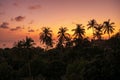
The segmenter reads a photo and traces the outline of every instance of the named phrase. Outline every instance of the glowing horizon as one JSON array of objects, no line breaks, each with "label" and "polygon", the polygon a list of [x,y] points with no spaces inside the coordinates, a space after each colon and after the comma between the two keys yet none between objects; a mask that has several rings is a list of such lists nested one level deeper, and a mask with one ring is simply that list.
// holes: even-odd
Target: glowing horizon
[{"label": "glowing horizon", "polygon": [[57,36],[57,32],[59,29],[59,27],[66,27],[69,29],[68,33],[73,34],[73,32],[71,32],[71,29],[73,29],[77,26],[74,24],[83,24],[84,27],[85,25],[86,32],[86,36],[92,36],[92,30],[86,30],[87,26],[86,26],[89,20],[94,19],[100,24],[101,23],[106,20],[111,19],[111,22],[115,22],[115,27],[116,25],[115,32],[119,31],[120,22],[120,18],[119,13],[120,13],[119,9],[120,5],[120,0],[0,0],[0,37],[1,35],[0,42],[0,48],[5,46],[2,45],[6,43],[6,47],[11,47],[13,43],[25,38],[25,36],[29,36],[33,38],[37,44],[38,46],[40,29],[43,27],[50,27],[52,31],[53,29],[54,38],[56,34]]}]

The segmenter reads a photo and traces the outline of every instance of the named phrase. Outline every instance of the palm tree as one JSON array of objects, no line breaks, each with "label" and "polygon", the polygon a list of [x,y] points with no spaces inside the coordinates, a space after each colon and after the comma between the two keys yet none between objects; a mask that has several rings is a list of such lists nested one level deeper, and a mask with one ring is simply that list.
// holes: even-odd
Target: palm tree
[{"label": "palm tree", "polygon": [[81,40],[83,40],[83,37],[85,33],[85,29],[82,27],[85,27],[81,25],[83,24],[76,24],[77,27],[74,29],[71,30],[74,31],[74,34],[73,34],[75,45],[79,45]]},{"label": "palm tree", "polygon": [[[33,39],[29,37],[26,36],[26,39],[24,41],[24,45],[26,49],[27,47],[26,52],[30,54],[26,55],[29,57],[28,63],[27,66],[28,64],[29,75],[31,79],[32,80],[33,80],[33,77],[31,71],[31,63],[32,57],[35,55],[29,51],[31,51],[30,48],[35,44]],[[28,49],[28,50],[27,51],[27,49]]]},{"label": "palm tree", "polygon": [[51,31],[49,27],[44,27],[41,29],[42,31],[40,34],[40,42],[41,42],[46,45],[46,49],[48,49],[48,47],[52,47],[53,46],[52,35],[52,29]]},{"label": "palm tree", "polygon": [[[93,34],[94,37],[94,29],[97,25],[97,23],[95,19],[93,19],[87,22],[89,23],[87,24],[88,28],[86,29],[88,29],[92,28]],[[93,37],[93,39],[94,39],[94,38]]]},{"label": "palm tree", "polygon": [[99,24],[97,25],[99,26],[95,27],[94,39],[96,36],[98,40],[101,40],[102,31],[103,25]]},{"label": "palm tree", "polygon": [[85,33],[85,29],[82,27],[85,27],[81,25],[83,24],[75,24],[78,26],[74,29],[71,30],[74,31],[74,35],[73,33],[74,38],[79,39],[83,39],[83,37]]},{"label": "palm tree", "polygon": [[19,41],[14,43],[14,46],[17,48],[24,48],[24,41],[22,40]]},{"label": "palm tree", "polygon": [[114,32],[114,30],[115,30],[113,25],[116,24],[114,22],[110,22],[110,19],[107,20],[109,21],[104,21],[103,26],[104,33],[107,33],[110,40],[110,34]]},{"label": "palm tree", "polygon": [[[62,28],[59,28],[58,34],[57,38],[58,36],[58,42],[57,47],[63,47],[63,45],[69,41],[70,41],[70,34],[65,32],[69,30],[65,27],[60,27]],[[65,42],[65,43],[64,44],[64,42]]]},{"label": "palm tree", "polygon": [[31,61],[34,55],[34,53],[32,51],[31,47],[35,44],[33,39],[29,37],[26,36],[26,37],[25,41],[24,39],[17,42],[19,43],[15,43],[15,45],[17,48],[21,48],[25,51],[23,53],[25,52],[26,54],[22,54],[22,56],[23,58],[23,55],[26,56],[24,57],[27,62],[28,69],[29,73],[28,71],[30,79],[33,80],[33,77],[31,71]]},{"label": "palm tree", "polygon": [[35,44],[33,39],[29,37],[26,36],[26,37],[25,41],[24,39],[19,41],[16,43],[15,42],[15,47],[20,48],[30,48]]},{"label": "palm tree", "polygon": [[29,37],[26,36],[25,42],[24,45],[26,48],[30,48],[31,47],[35,44],[33,39]]}]

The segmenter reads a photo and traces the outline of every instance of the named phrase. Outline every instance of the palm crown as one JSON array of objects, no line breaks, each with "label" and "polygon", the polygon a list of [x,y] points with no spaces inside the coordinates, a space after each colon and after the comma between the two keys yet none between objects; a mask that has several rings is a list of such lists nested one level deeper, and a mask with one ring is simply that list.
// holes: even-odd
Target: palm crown
[{"label": "palm crown", "polygon": [[74,29],[71,30],[74,31],[74,35],[73,33],[74,38],[79,39],[81,38],[82,40],[85,33],[85,29],[82,27],[85,27],[81,25],[83,24],[75,24],[78,26]]},{"label": "palm crown", "polygon": [[94,29],[97,25],[97,23],[95,19],[93,19],[87,22],[89,23],[87,24],[88,28],[86,29],[88,29],[92,28],[93,34],[94,37]]},{"label": "palm crown", "polygon": [[109,21],[104,21],[103,26],[104,33],[107,33],[110,39],[110,34],[114,32],[114,30],[115,30],[113,25],[116,24],[114,22],[110,22],[110,19],[107,20]]},{"label": "palm crown", "polygon": [[40,42],[42,42],[42,43],[47,45],[47,49],[49,45],[51,48],[53,43],[52,40],[52,30],[49,30],[51,29],[47,27],[43,27],[42,30],[42,32],[40,34]]},{"label": "palm crown", "polygon": [[70,34],[69,33],[65,33],[69,30],[65,27],[60,27],[62,28],[59,28],[58,34],[57,38],[58,36],[58,45],[63,45],[65,41],[66,41],[66,42],[70,40]]}]

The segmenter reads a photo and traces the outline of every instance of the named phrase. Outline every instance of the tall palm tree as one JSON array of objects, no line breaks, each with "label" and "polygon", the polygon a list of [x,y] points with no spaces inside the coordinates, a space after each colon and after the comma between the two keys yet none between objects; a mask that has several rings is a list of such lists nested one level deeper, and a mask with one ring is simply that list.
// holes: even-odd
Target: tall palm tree
[{"label": "tall palm tree", "polygon": [[[70,34],[69,33],[65,33],[69,30],[65,27],[60,27],[62,28],[59,28],[58,34],[57,38],[58,36],[58,42],[57,47],[61,47],[68,41],[70,41]],[[65,43],[64,44],[64,42],[65,42]]]},{"label": "tall palm tree", "polygon": [[[93,34],[94,37],[94,29],[97,25],[97,23],[95,19],[93,19],[87,22],[89,23],[87,24],[88,28],[86,29],[88,29],[92,28]],[[94,38],[93,37],[93,39],[94,39]]]},{"label": "tall palm tree", "polygon": [[29,37],[26,36],[26,37],[25,41],[24,39],[19,41],[16,43],[15,42],[15,47],[20,48],[29,48],[33,47],[34,43],[35,44],[33,39]]},{"label": "tall palm tree", "polygon": [[76,46],[79,45],[80,45],[81,41],[82,39],[83,41],[83,37],[85,34],[85,29],[82,27],[85,27],[81,25],[83,24],[76,24],[77,27],[74,29],[71,30],[74,31],[73,38],[74,36],[74,40],[73,43],[74,41]]},{"label": "tall palm tree", "polygon": [[[31,71],[31,61],[34,55],[34,54],[31,49],[31,47],[35,44],[33,39],[29,37],[26,36],[26,37],[25,41],[24,39],[17,42],[19,43],[15,43],[15,46],[18,48],[22,48],[24,50],[23,54],[19,54],[23,57],[22,58],[24,58],[27,62],[28,69],[29,73],[28,71],[30,79],[31,80],[33,80],[33,77]],[[25,51],[25,55],[24,53]],[[24,55],[25,56],[23,56],[23,55]]]},{"label": "tall palm tree", "polygon": [[53,45],[52,34],[52,30],[48,27],[44,27],[41,29],[42,31],[40,34],[40,42],[41,42],[46,45],[46,49],[48,49],[48,47],[52,47]]},{"label": "tall palm tree", "polygon": [[85,29],[82,27],[85,27],[81,25],[83,24],[76,24],[77,27],[74,29],[71,30],[74,31],[74,35],[73,33],[74,38],[79,39],[83,39],[83,37],[85,33]]},{"label": "tall palm tree", "polygon": [[101,40],[102,31],[103,25],[102,24],[98,24],[97,28],[96,26],[95,28],[94,39],[96,36],[98,40]]},{"label": "tall palm tree", "polygon": [[30,48],[31,47],[35,44],[33,39],[29,37],[26,36],[25,42],[24,45],[26,48]]},{"label": "tall palm tree", "polygon": [[110,34],[114,32],[115,28],[113,27],[116,27],[112,25],[116,24],[114,22],[110,22],[110,19],[107,20],[109,21],[104,21],[103,23],[103,27],[104,33],[107,33],[110,40]]}]

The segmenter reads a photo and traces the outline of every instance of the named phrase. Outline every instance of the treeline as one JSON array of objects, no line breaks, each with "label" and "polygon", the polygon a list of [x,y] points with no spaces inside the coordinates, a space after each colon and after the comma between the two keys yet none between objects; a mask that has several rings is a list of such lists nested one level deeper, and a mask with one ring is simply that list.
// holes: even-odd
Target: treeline
[{"label": "treeline", "polygon": [[[57,38],[57,42],[54,42],[53,37],[53,33],[52,33],[53,31],[48,27],[42,27],[40,34],[40,35],[39,39],[41,43],[46,45],[46,49],[45,47],[46,50],[50,48],[51,46],[52,48],[54,44],[56,48],[72,47],[75,46],[81,46],[81,44],[85,42],[82,41],[86,41],[88,42],[90,41],[88,37],[85,36],[86,31],[85,31],[84,27],[85,28],[82,24],[76,24],[76,28],[71,30],[74,32],[73,35],[71,35],[67,32],[68,30],[68,28],[66,27],[60,27],[58,33],[56,34],[58,34]],[[92,29],[93,33],[93,37],[92,40],[102,40],[102,35],[107,34],[108,34],[108,39],[110,39],[110,34],[112,34],[114,32],[115,28],[114,24],[116,23],[110,21],[110,19],[107,20],[109,21],[105,21],[101,24],[98,24],[96,20],[95,19],[91,19],[93,20],[88,21],[87,27],[88,31],[90,29]],[[33,43],[32,42],[34,42],[34,40],[30,38],[26,37],[26,42],[25,44],[25,40],[21,40],[16,43],[15,46],[18,47],[26,47],[24,46],[29,47],[31,46],[36,43]],[[32,43],[31,44],[27,44],[29,43],[31,42]]]},{"label": "treeline", "polygon": [[[85,30],[82,24],[77,24],[76,28],[72,30],[74,33],[72,37],[65,31],[69,30],[65,27],[63,27],[59,28],[58,35],[58,42],[57,42],[55,47],[51,49],[48,47],[52,47],[54,42],[52,38],[52,31],[51,29],[46,27],[42,28],[42,32],[40,34],[40,42],[41,42],[46,45],[46,49],[44,49],[40,47],[34,47],[35,42],[32,38],[28,37],[27,37],[23,40],[21,40],[16,43],[15,44],[13,48],[10,48],[0,49],[0,80],[120,80],[119,73],[120,75],[120,45],[119,47],[120,41],[120,32],[118,32],[114,35],[110,37],[110,32],[111,34],[114,30],[115,29],[109,25],[113,25],[113,23],[110,23],[110,20],[104,22],[100,25],[96,24],[97,22],[93,19],[87,24],[95,24],[95,25],[93,29],[93,40],[89,40],[88,38],[84,37],[85,34]],[[99,27],[97,26],[102,26],[102,30],[101,34],[107,33],[109,35],[109,39],[103,40],[100,36],[96,38],[95,33],[99,33]],[[113,28],[110,28],[106,30],[106,28],[104,27],[108,25]],[[90,25],[88,29],[91,27]]]}]

